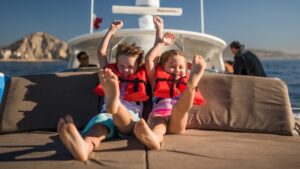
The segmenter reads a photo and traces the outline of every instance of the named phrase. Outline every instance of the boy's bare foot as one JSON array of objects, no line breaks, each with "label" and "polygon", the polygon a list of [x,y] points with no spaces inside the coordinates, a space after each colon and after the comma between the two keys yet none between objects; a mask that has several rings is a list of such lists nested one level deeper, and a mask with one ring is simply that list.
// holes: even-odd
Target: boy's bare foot
[{"label": "boy's bare foot", "polygon": [[160,143],[158,138],[152,131],[148,126],[144,119],[141,119],[140,121],[135,124],[134,128],[134,132],[137,138],[144,144],[149,148],[152,149],[160,149]]},{"label": "boy's bare foot", "polygon": [[188,82],[188,86],[189,86],[193,89],[197,86],[204,72],[206,65],[206,63],[203,57],[199,55],[195,55],[193,59],[192,70],[191,68],[190,76]]},{"label": "boy's bare foot", "polygon": [[66,147],[71,153],[75,159],[82,161],[84,161],[88,160],[88,157],[90,152],[88,143],[84,141],[84,140],[78,131],[75,125],[71,116],[67,115],[65,119],[61,118],[58,123],[57,128],[58,133],[61,140]]},{"label": "boy's bare foot", "polygon": [[120,95],[118,77],[109,69],[102,69],[104,70],[100,70],[100,80],[104,90],[106,103],[106,106],[108,113],[113,114],[117,113],[120,103],[119,97]]}]

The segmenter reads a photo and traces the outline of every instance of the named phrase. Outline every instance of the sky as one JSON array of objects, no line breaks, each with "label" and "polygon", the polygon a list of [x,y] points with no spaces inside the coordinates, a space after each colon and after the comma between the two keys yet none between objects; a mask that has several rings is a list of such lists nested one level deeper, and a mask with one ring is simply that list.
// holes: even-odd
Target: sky
[{"label": "sky", "polygon": [[[228,44],[234,40],[238,40],[249,48],[254,48],[281,51],[293,53],[300,53],[300,0],[204,0],[205,33],[221,38]],[[90,17],[90,0],[0,0],[0,48],[8,45],[34,32],[40,31],[48,33],[62,40],[67,41],[76,36],[89,33]],[[160,7],[179,7],[183,9],[183,16],[163,16],[165,28],[177,29],[181,29],[200,32],[200,0],[161,0]],[[138,27],[138,16],[134,15],[126,15],[112,14],[112,5],[135,5],[135,0],[95,0],[95,7],[94,12],[104,19],[98,32],[107,28],[114,19],[120,19],[124,21],[124,28],[134,28]]]}]

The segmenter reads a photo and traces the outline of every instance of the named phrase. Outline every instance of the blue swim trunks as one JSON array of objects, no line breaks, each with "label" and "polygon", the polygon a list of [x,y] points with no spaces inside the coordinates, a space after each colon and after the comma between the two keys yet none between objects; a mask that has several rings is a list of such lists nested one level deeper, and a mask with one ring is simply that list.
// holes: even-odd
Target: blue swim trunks
[{"label": "blue swim trunks", "polygon": [[[101,112],[103,113],[100,113],[91,119],[85,127],[82,132],[83,135],[87,134],[93,125],[97,123],[100,123],[107,127],[109,129],[109,133],[108,134],[107,139],[114,138],[112,137],[118,136],[124,138],[126,138],[126,135],[123,134],[118,132],[116,126],[114,125],[112,115],[106,112]],[[140,120],[138,114],[134,113],[135,112],[129,110],[130,115],[131,115],[134,122],[136,122]]]}]

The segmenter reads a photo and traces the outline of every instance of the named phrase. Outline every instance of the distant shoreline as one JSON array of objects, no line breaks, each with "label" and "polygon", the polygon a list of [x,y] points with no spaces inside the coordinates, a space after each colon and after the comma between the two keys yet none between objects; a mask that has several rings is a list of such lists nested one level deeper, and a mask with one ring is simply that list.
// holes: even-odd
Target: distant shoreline
[{"label": "distant shoreline", "polygon": [[[65,59],[27,59],[29,60],[23,59],[0,59],[0,62],[68,62],[68,59],[64,60]],[[295,59],[296,60],[300,59],[300,57],[259,57],[259,59],[264,60],[291,60]],[[228,57],[223,57],[224,62],[226,60],[231,60],[235,59],[232,57],[234,56],[230,57],[226,56]]]},{"label": "distant shoreline", "polygon": [[259,59],[264,60],[287,60],[300,59],[300,57],[259,57]]},{"label": "distant shoreline", "polygon": [[[276,56],[272,57],[268,56],[268,57],[266,56],[262,57],[258,56],[259,59],[264,60],[291,60],[296,59],[294,60],[300,59],[300,56],[294,57],[296,56],[286,57],[288,56],[280,57],[274,57]],[[223,57],[224,60],[233,60],[234,58],[233,56],[229,57],[230,56]]]}]

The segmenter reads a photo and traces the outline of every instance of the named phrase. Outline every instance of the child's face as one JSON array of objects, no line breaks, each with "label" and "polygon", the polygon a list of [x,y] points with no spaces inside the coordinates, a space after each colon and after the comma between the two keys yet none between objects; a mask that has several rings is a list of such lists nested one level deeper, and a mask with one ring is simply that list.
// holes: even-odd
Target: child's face
[{"label": "child's face", "polygon": [[177,56],[170,56],[164,66],[164,70],[168,73],[175,75],[176,75],[176,78],[178,78],[186,75],[186,61],[184,57],[180,55],[175,55]]},{"label": "child's face", "polygon": [[133,74],[137,71],[138,67],[138,63],[136,61],[138,57],[130,57],[126,55],[122,55],[118,57],[117,62],[117,66],[118,70],[122,77],[126,77],[125,78]]}]

